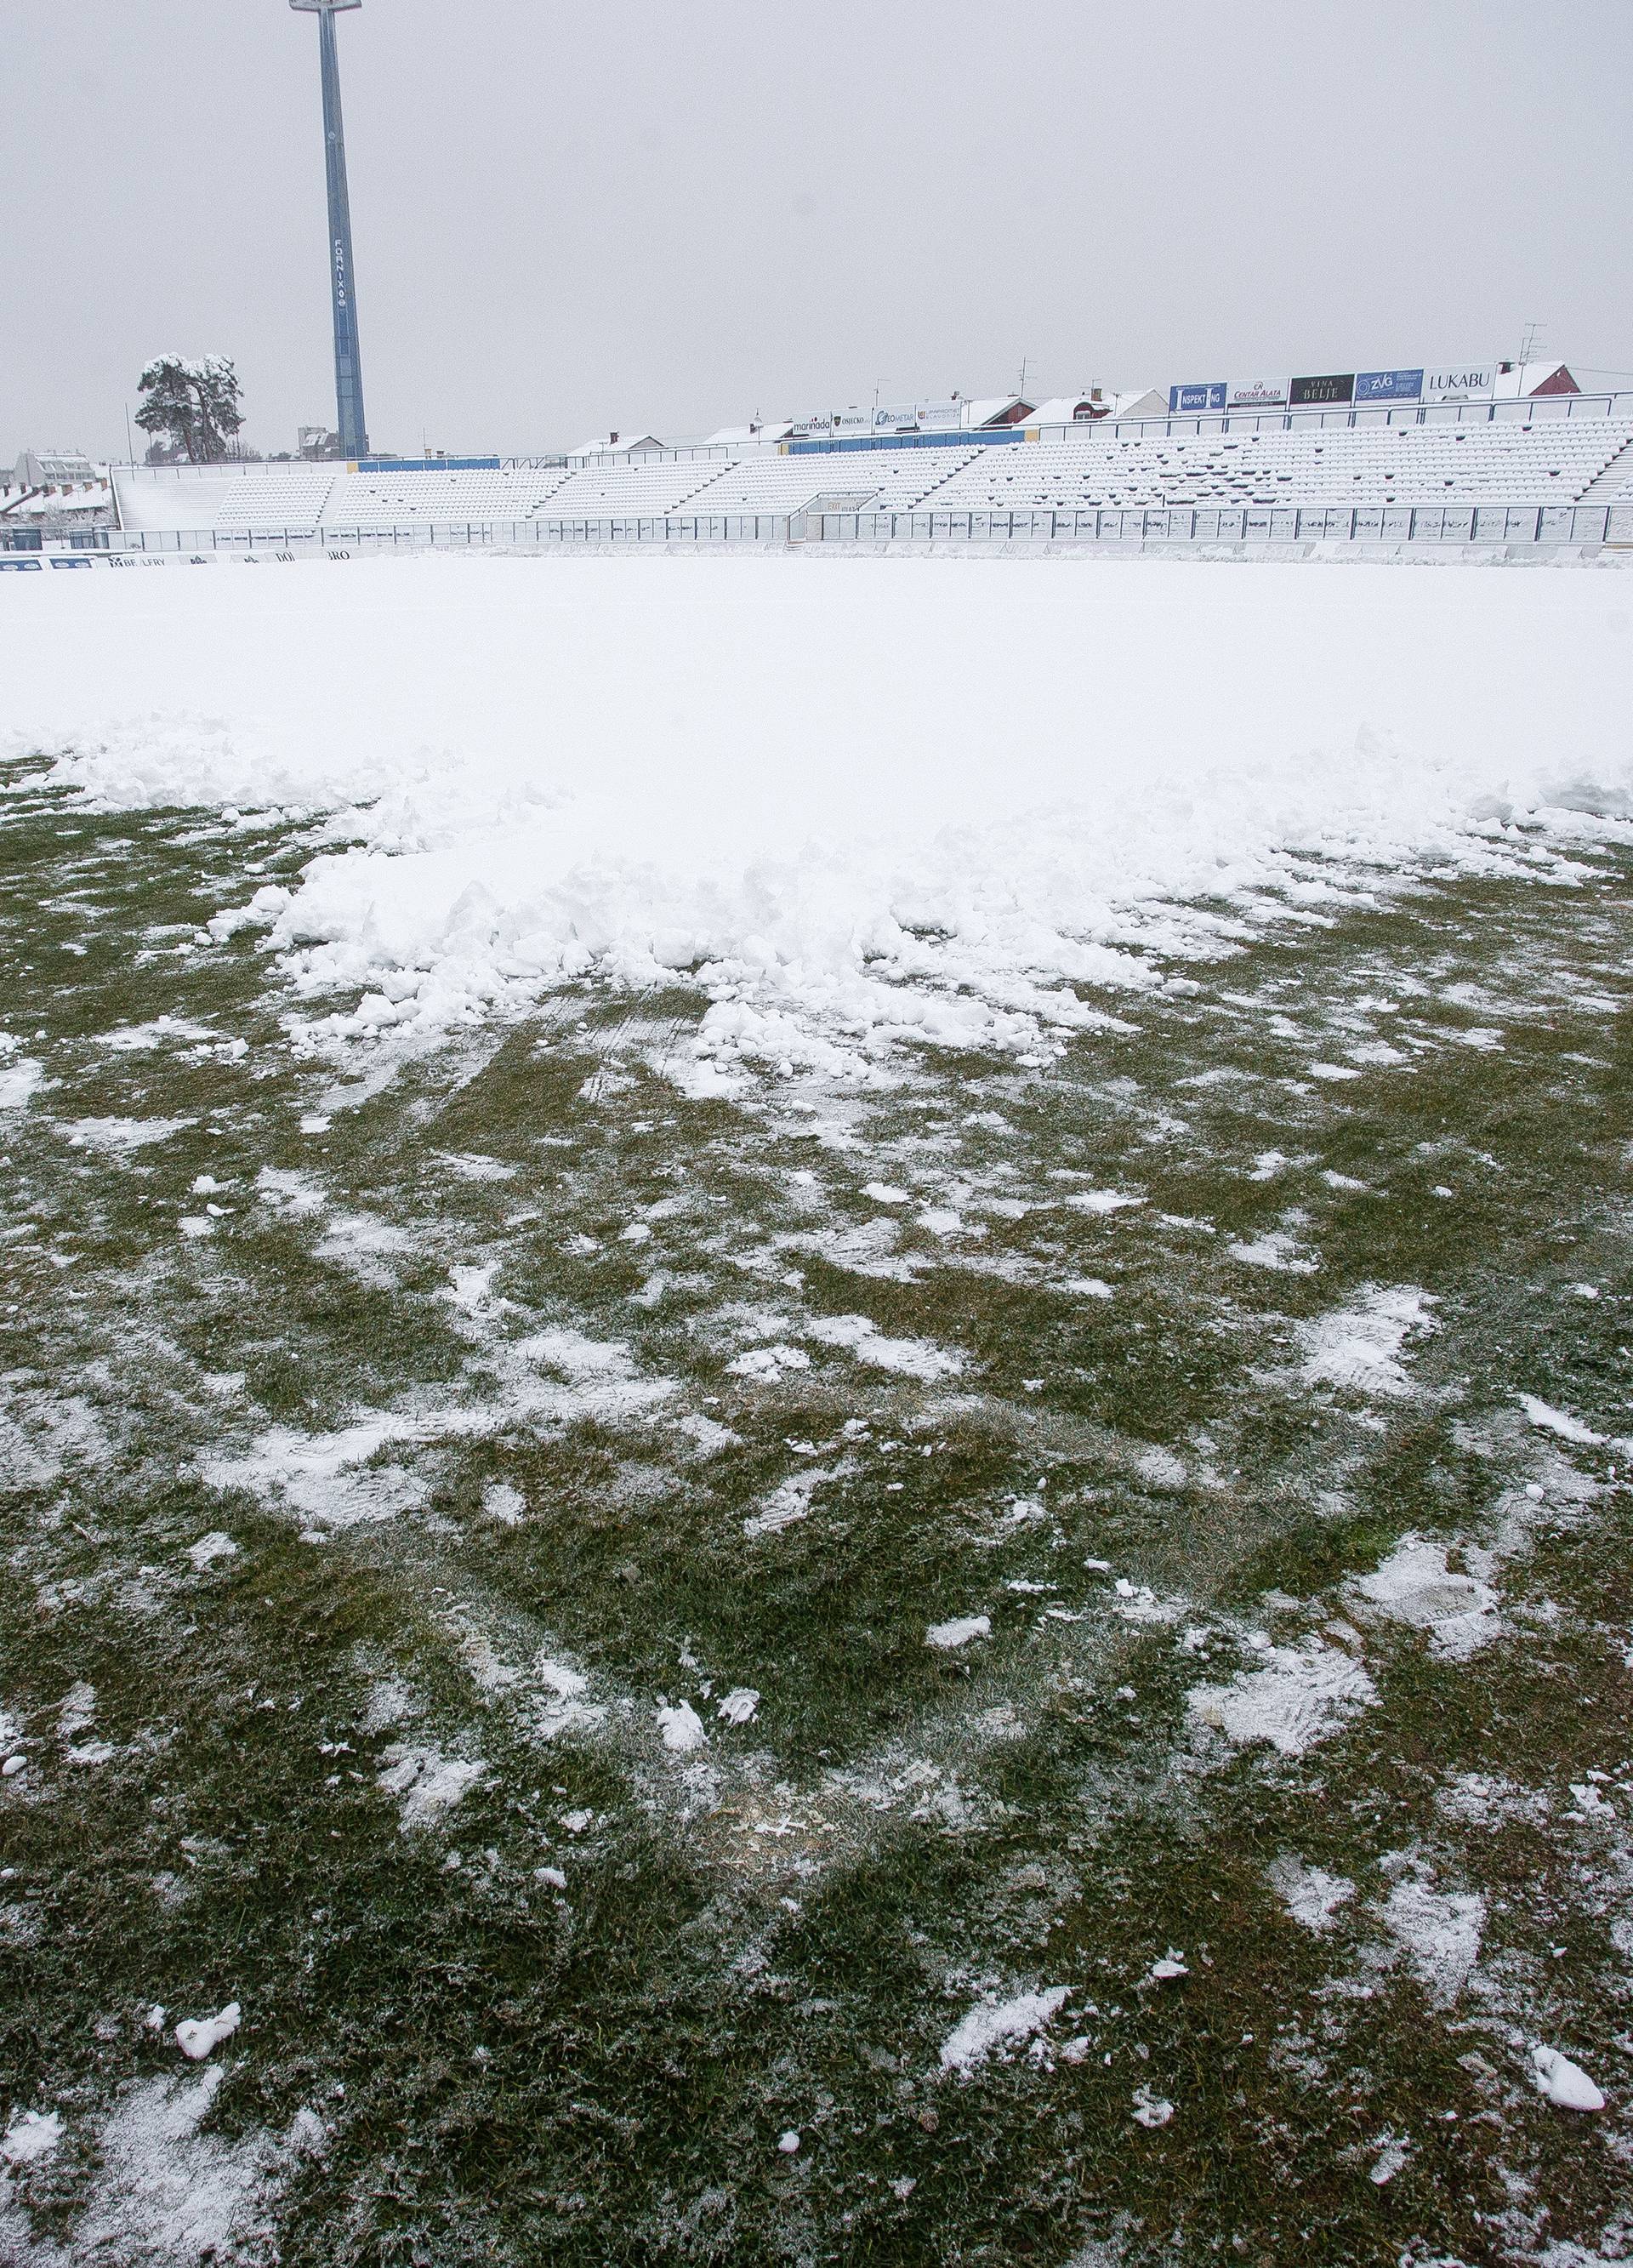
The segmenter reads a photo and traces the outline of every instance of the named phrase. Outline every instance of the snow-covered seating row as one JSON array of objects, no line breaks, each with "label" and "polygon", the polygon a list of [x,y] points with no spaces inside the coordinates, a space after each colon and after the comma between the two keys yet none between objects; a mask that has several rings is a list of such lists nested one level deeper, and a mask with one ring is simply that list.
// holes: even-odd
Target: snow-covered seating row
[{"label": "snow-covered seating row", "polygon": [[796,512],[817,496],[839,492],[869,498],[866,510],[908,511],[936,493],[952,475],[985,452],[984,447],[947,447],[751,455],[729,463],[691,501],[687,509],[701,513]]},{"label": "snow-covered seating row", "polygon": [[1353,429],[1129,440],[1087,436],[984,452],[936,492],[934,508],[960,511],[1276,504],[1321,506],[1466,503],[1568,504],[1577,501],[1633,436],[1625,421],[1585,420],[1526,426],[1495,424]]},{"label": "snow-covered seating row", "polygon": [[737,458],[654,459],[581,468],[350,473],[328,468],[296,468],[234,480],[209,523],[221,533],[371,531],[431,525],[523,524],[534,519],[793,513],[818,495],[838,491],[867,498],[869,510],[906,510],[922,503],[981,450],[949,447],[783,455],[753,451]]},{"label": "snow-covered seating row", "polygon": [[335,476],[332,466],[283,468],[270,475],[244,475],[230,481],[209,523],[222,531],[311,533],[322,523]]},{"label": "snow-covered seating row", "polygon": [[665,516],[688,507],[688,500],[720,470],[720,460],[701,457],[682,460],[656,458],[629,462],[586,466],[570,474],[550,501],[545,518],[583,519]]},{"label": "snow-covered seating row", "polygon": [[[561,468],[428,470],[341,473],[333,477],[322,505],[321,525],[337,530],[378,530],[419,526],[521,522],[537,515],[566,476]],[[233,501],[229,499],[217,522],[218,528],[230,526]]]}]

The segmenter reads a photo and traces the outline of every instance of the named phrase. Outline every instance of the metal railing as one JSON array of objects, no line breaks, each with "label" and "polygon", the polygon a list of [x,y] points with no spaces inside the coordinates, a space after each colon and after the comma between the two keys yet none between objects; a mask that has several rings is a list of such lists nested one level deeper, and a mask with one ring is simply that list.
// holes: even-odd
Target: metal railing
[{"label": "metal railing", "polygon": [[1131,544],[1263,546],[1344,544],[1504,547],[1633,545],[1632,497],[1589,504],[1481,504],[987,511],[904,510],[840,512],[612,514],[539,518],[519,523],[418,524],[403,527],[335,526],[233,533],[217,530],[107,532],[107,542],[88,556],[112,561],[165,556],[336,557],[440,549],[522,551],[586,546],[828,543]]},{"label": "metal railing", "polygon": [[1176,508],[1063,511],[865,512],[821,515],[820,540],[839,541],[1150,543],[1231,546],[1326,543],[1443,544],[1489,546],[1633,544],[1633,504],[1610,501],[1598,504]]}]

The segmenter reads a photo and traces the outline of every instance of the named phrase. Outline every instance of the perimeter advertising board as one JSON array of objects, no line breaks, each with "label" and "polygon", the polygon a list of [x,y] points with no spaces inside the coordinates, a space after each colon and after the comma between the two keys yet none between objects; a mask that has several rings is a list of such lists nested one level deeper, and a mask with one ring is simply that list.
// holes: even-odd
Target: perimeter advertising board
[{"label": "perimeter advertising board", "polygon": [[1459,365],[1425,371],[1422,398],[1425,402],[1475,400],[1492,396],[1497,373],[1495,364],[1478,365]]},{"label": "perimeter advertising board", "polygon": [[1288,399],[1290,407],[1322,406],[1349,406],[1354,399],[1355,379],[1353,372],[1297,377],[1291,379]]},{"label": "perimeter advertising board", "polygon": [[851,409],[844,411],[823,414],[794,422],[791,428],[791,437],[798,438],[871,433],[873,429],[872,411]]},{"label": "perimeter advertising board", "polygon": [[1365,372],[1356,375],[1354,398],[1356,404],[1379,403],[1416,403],[1422,399],[1424,371],[1419,368]]},{"label": "perimeter advertising board", "polygon": [[1428,366],[1230,381],[1194,382],[1170,387],[1169,414],[1384,404],[1425,404],[1488,400],[1494,394],[1497,372],[1496,364]]},{"label": "perimeter advertising board", "polygon": [[1224,411],[1229,386],[1225,380],[1184,384],[1172,387],[1169,394],[1170,414]]},{"label": "perimeter advertising board", "polygon": [[958,428],[961,423],[963,403],[957,398],[947,399],[879,408],[873,412],[873,427],[876,431],[896,431]]},{"label": "perimeter advertising board", "polygon": [[1256,378],[1245,381],[1232,381],[1228,388],[1226,406],[1232,410],[1269,409],[1284,408],[1288,402],[1291,380],[1285,377],[1275,378]]}]

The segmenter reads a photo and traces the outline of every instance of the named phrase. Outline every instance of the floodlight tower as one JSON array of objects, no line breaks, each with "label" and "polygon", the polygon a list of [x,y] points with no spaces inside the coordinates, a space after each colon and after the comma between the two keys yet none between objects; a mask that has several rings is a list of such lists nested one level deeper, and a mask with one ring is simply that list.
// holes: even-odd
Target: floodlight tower
[{"label": "floodlight tower", "polygon": [[338,433],[343,456],[353,460],[367,456],[368,446],[357,318],[352,247],[335,16],[342,11],[360,6],[363,0],[289,0],[292,10],[318,14],[325,136]]}]

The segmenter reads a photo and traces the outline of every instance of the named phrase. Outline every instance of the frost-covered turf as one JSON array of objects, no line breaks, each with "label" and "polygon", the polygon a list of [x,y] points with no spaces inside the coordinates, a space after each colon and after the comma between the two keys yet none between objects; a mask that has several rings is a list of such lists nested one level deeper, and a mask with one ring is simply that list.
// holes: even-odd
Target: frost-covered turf
[{"label": "frost-covered turf", "polygon": [[[1036,1059],[908,1049],[880,1083],[775,1078],[710,1101],[678,1094],[702,994],[569,983],[440,1043],[292,1051],[287,997],[254,932],[212,942],[200,924],[305,863],[310,836],[175,810],[97,814],[21,762],[4,806],[0,1498],[4,1537],[0,2026],[0,2257],[360,2263],[1540,2262],[1563,2268],[1626,2256],[1633,2142],[1633,1586],[1629,1582],[1628,845],[1614,823],[1506,840],[1503,871],[1411,874],[1409,890],[1222,908],[1216,956],[1110,1015]],[[173,2029],[236,2004],[242,2020],[195,2063]],[[1607,2101],[1584,2111],[1561,2054]]]}]

